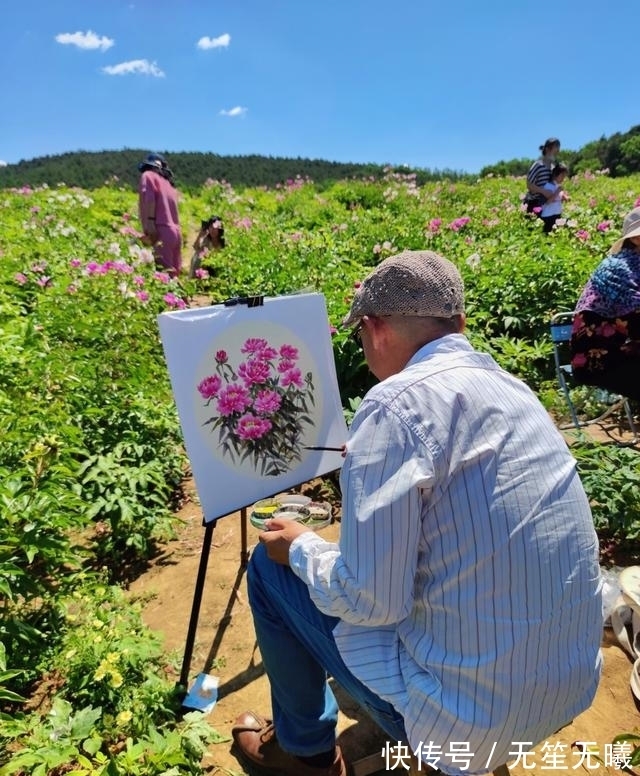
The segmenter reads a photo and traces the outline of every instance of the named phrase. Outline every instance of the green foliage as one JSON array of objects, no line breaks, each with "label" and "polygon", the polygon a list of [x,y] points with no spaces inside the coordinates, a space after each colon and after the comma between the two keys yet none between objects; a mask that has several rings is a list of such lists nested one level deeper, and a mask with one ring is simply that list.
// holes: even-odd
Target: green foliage
[{"label": "green foliage", "polygon": [[0,641],[0,705],[7,702],[16,703],[20,703],[26,700],[22,696],[8,689],[6,685],[12,679],[21,673],[19,670],[7,669],[6,654],[6,649],[4,644]]},{"label": "green foliage", "polygon": [[22,747],[16,754],[0,753],[0,776],[15,774],[29,774],[33,776],[48,776],[53,773],[70,773],[76,776],[161,776],[202,773],[200,763],[208,745],[226,740],[209,726],[200,711],[187,713],[182,722],[173,729],[163,729],[151,724],[137,740],[128,737],[122,741],[122,746],[109,749],[96,730],[103,710],[87,707],[74,711],[72,703],[56,697],[48,714],[43,719],[35,715],[14,723],[11,738],[18,740]]},{"label": "green foliage", "polygon": [[[0,755],[0,774],[49,774],[57,768],[74,768],[73,773],[137,774],[200,773],[199,765],[208,744],[222,740],[197,711],[189,714],[178,724],[181,697],[177,687],[166,678],[160,640],[142,625],[140,605],[126,600],[123,591],[94,581],[89,577],[83,587],[60,602],[64,615],[61,627],[62,635],[54,656],[49,677],[64,676],[64,680],[48,711],[0,716],[0,742],[4,743],[4,755]],[[20,699],[12,693],[2,692],[1,682],[15,672],[2,673],[3,666],[0,652],[0,698],[16,702]]]},{"label": "green foliage", "polygon": [[108,730],[118,730],[118,736],[142,733],[150,722],[157,724],[173,718],[179,709],[175,686],[169,683],[164,675],[160,640],[142,624],[140,604],[128,601],[119,588],[89,583],[62,602],[65,628],[51,668],[64,674],[65,682],[59,693],[77,708],[90,704],[101,707],[103,735],[108,737]]},{"label": "green foliage", "polygon": [[96,552],[100,559],[108,560],[117,567],[121,561],[133,558],[148,558],[152,554],[154,539],[162,538],[167,539],[172,535],[172,518],[168,506],[178,482],[166,480],[164,462],[155,456],[155,452],[145,460],[146,447],[138,442],[118,442],[111,451],[88,457],[78,470],[83,496],[90,505],[86,513],[89,519],[106,522],[109,529],[98,534]]},{"label": "green foliage", "polygon": [[638,540],[640,536],[640,457],[637,451],[630,448],[599,444],[584,438],[571,446],[571,450],[577,461],[579,474],[590,501],[595,525],[599,531],[610,537],[629,540]]},{"label": "green foliage", "polygon": [[618,735],[612,740],[612,748],[614,746],[619,756],[620,765],[624,765],[624,770],[628,770],[629,768],[640,764],[640,735],[633,733],[626,732]]}]

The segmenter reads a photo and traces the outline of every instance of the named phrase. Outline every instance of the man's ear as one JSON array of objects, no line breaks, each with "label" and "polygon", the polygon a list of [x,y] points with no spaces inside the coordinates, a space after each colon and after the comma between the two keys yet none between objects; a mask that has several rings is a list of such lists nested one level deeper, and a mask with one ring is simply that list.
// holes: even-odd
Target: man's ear
[{"label": "man's ear", "polygon": [[393,329],[388,324],[384,318],[373,316],[363,316],[368,330],[369,338],[373,350],[379,350],[381,346],[387,346],[389,341],[393,336]]}]

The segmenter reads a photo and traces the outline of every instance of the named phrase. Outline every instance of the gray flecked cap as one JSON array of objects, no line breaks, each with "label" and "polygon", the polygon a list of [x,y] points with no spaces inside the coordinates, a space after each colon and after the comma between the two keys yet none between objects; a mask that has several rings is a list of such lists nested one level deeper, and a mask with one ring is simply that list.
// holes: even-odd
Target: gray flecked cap
[{"label": "gray flecked cap", "polygon": [[454,264],[433,251],[404,251],[382,261],[365,279],[356,292],[349,312],[342,322],[345,327],[354,326],[364,315],[381,316],[399,315],[410,316],[425,316],[449,318],[464,313],[464,287],[462,277]]}]

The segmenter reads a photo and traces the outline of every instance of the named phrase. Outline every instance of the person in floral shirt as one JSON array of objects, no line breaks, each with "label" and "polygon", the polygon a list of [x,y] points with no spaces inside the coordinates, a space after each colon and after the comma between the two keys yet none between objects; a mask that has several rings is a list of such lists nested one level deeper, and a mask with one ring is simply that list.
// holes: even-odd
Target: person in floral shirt
[{"label": "person in floral shirt", "polygon": [[640,400],[640,207],[635,207],[624,219],[622,236],[612,247],[609,254],[597,267],[584,288],[577,304],[570,344],[573,376],[577,383],[597,386],[634,400]]}]

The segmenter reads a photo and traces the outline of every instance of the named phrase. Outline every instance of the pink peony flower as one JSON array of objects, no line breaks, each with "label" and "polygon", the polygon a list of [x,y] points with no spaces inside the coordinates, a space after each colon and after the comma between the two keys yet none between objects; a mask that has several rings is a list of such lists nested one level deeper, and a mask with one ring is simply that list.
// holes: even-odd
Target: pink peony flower
[{"label": "pink peony flower", "polygon": [[300,369],[294,368],[286,372],[282,377],[281,382],[282,386],[286,387],[290,385],[294,385],[299,388],[304,387],[304,381]]},{"label": "pink peony flower", "polygon": [[171,278],[169,274],[164,272],[155,272],[153,276],[154,279],[163,284],[167,284],[171,282]]},{"label": "pink peony flower", "polygon": [[251,354],[256,353],[266,348],[268,344],[266,340],[261,338],[248,338],[245,342],[241,348],[241,352]]},{"label": "pink peony flower", "polygon": [[270,415],[276,413],[280,408],[282,401],[280,394],[275,391],[267,390],[261,390],[254,401],[253,408],[256,413],[263,415]]},{"label": "pink peony flower", "polygon": [[18,284],[22,285],[27,284],[28,280],[27,276],[23,273],[19,272],[14,275],[14,279]]},{"label": "pink peony flower", "polygon": [[228,386],[219,392],[217,404],[217,412],[223,416],[228,416],[236,412],[242,412],[250,406],[251,400],[248,390],[243,386],[237,383]]},{"label": "pink peony flower", "polygon": [[587,363],[587,359],[585,354],[581,353],[577,353],[572,360],[572,367],[584,367]]},{"label": "pink peony flower", "polygon": [[170,292],[163,296],[163,299],[168,306],[173,308],[182,309],[186,308],[186,304],[183,299]]},{"label": "pink peony flower", "polygon": [[264,436],[272,429],[272,423],[268,419],[256,417],[249,412],[238,419],[236,427],[236,432],[239,437],[244,440],[258,439]]},{"label": "pink peony flower", "polygon": [[272,360],[276,358],[278,354],[274,348],[270,346],[267,346],[255,354],[256,358],[267,361]]},{"label": "pink peony flower", "polygon": [[281,359],[277,365],[277,371],[282,374],[290,370],[295,366],[295,362],[291,360],[287,359]]},{"label": "pink peony flower", "polygon": [[220,364],[225,364],[228,360],[228,356],[225,350],[221,349],[216,352],[215,357],[216,362]]},{"label": "pink peony flower", "polygon": [[464,216],[465,217],[460,217],[449,223],[448,227],[453,231],[458,232],[471,221],[470,217]]},{"label": "pink peony flower", "polygon": [[145,303],[149,300],[150,296],[148,292],[146,291],[139,291],[135,293],[135,296],[140,302]]},{"label": "pink peony flower", "polygon": [[257,358],[250,359],[246,362],[241,364],[238,368],[238,373],[244,383],[248,386],[265,383],[270,375],[270,366],[266,361]]},{"label": "pink peony flower", "polygon": [[215,397],[218,393],[221,387],[221,379],[217,376],[209,376],[205,378],[198,384],[197,389],[204,399],[209,399]]},{"label": "pink peony flower", "polygon": [[280,348],[279,353],[282,359],[287,359],[293,361],[298,360],[299,355],[298,349],[293,346],[287,344],[283,344]]},{"label": "pink peony flower", "polygon": [[200,268],[195,271],[195,277],[199,279],[208,279],[210,276],[209,272],[205,269]]}]

